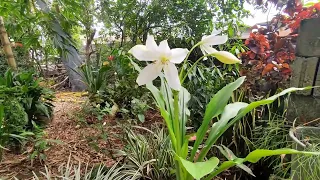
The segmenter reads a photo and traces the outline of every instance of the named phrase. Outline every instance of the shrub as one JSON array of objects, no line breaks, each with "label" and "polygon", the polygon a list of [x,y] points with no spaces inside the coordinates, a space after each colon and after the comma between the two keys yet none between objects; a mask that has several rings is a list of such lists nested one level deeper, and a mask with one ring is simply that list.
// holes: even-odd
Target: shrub
[{"label": "shrub", "polygon": [[122,117],[126,117],[131,118],[133,117],[139,119],[142,123],[144,120],[144,115],[145,111],[150,107],[145,104],[149,101],[149,96],[146,92],[145,88],[139,88],[134,81],[137,75],[137,73],[132,66],[129,59],[124,52],[120,49],[116,49],[111,52],[111,54],[105,57],[101,55],[97,56],[97,59],[95,60],[88,61],[80,67],[80,74],[83,78],[88,90],[89,94],[89,99],[90,103],[95,107],[98,105],[102,108],[108,107],[106,108],[117,107],[118,112],[122,113]]},{"label": "shrub", "polygon": [[53,93],[49,90],[44,88],[39,85],[39,79],[35,79],[32,72],[25,72],[15,73],[9,69],[2,78],[0,76],[0,106],[4,108],[2,110],[3,114],[0,122],[1,129],[0,142],[1,142],[0,146],[5,147],[9,142],[11,146],[12,145],[17,146],[18,142],[17,139],[27,139],[22,137],[33,134],[25,132],[33,129],[32,121],[41,124],[51,118],[53,105],[51,104],[53,96]]},{"label": "shrub", "polygon": [[[52,102],[54,97],[53,92],[48,89],[44,88],[39,85],[40,79],[35,78],[32,72],[25,72],[15,73],[11,70],[7,70],[4,77],[0,77],[0,86],[5,92],[7,96],[16,97],[25,110],[28,116],[28,124],[31,125],[31,121],[36,121],[34,122],[40,123],[46,120],[52,116],[53,106]],[[1,99],[5,96],[0,96]]]}]

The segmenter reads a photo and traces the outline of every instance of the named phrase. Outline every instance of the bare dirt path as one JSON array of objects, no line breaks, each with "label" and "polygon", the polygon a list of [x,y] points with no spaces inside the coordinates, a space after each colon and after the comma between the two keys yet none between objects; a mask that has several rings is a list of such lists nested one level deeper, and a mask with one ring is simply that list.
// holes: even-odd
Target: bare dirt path
[{"label": "bare dirt path", "polygon": [[[54,103],[55,106],[54,111],[54,116],[52,121],[45,130],[46,135],[46,139],[58,140],[62,143],[52,145],[45,153],[47,158],[45,162],[41,163],[37,160],[34,161],[33,166],[31,166],[31,161],[28,157],[28,153],[20,154],[13,154],[10,152],[5,152],[2,163],[0,161],[0,177],[4,179],[10,179],[14,176],[20,179],[28,179],[32,177],[32,172],[36,172],[38,174],[40,171],[45,172],[44,166],[47,166],[51,170],[53,175],[57,173],[58,167],[67,162],[70,156],[72,162],[76,163],[80,162],[83,164],[89,163],[90,164],[98,164],[102,163],[108,166],[112,165],[115,161],[108,154],[98,150],[96,150],[89,145],[92,140],[90,137],[94,137],[98,135],[99,131],[95,126],[84,125],[80,125],[78,120],[74,117],[81,111],[81,107],[86,98],[81,97],[81,93],[56,93],[57,100]],[[120,139],[115,138],[119,131],[114,120],[106,118],[104,121],[106,122],[106,131],[111,133],[109,134],[113,136],[108,137],[109,141],[108,142],[97,139],[95,141],[100,150],[107,149],[117,149],[122,147]],[[32,145],[27,145],[25,149],[26,152],[31,150]],[[109,146],[111,141],[112,147]]]}]

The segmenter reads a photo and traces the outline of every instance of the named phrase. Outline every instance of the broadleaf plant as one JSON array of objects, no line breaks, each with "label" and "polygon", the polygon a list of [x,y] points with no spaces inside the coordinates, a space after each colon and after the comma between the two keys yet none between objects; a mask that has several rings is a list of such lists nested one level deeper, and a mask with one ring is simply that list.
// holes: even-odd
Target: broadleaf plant
[{"label": "broadleaf plant", "polygon": [[[252,171],[242,163],[247,162],[255,163],[262,158],[268,156],[284,154],[319,154],[317,153],[303,152],[290,149],[266,150],[256,150],[252,152],[245,158],[238,158],[227,147],[219,148],[223,153],[227,157],[228,161],[222,162],[219,166],[219,161],[217,157],[207,157],[209,150],[214,146],[216,142],[226,131],[226,130],[252,110],[258,106],[270,104],[279,97],[294,91],[309,89],[312,87],[302,88],[289,88],[267,99],[249,103],[240,102],[228,103],[233,94],[244,82],[246,77],[241,77],[225,86],[212,97],[206,108],[202,124],[195,134],[195,143],[189,152],[189,139],[191,135],[188,135],[186,131],[186,121],[189,116],[188,103],[190,99],[190,94],[183,86],[185,78],[197,65],[203,59],[212,56],[223,63],[234,64],[242,62],[229,52],[223,51],[218,51],[210,46],[225,43],[225,37],[214,35],[204,37],[202,41],[193,46],[191,51],[179,48],[174,49],[170,49],[166,40],[157,45],[152,36],[149,35],[145,45],[137,45],[129,51],[135,58],[141,61],[153,61],[153,64],[148,66],[142,70],[137,64],[132,61],[133,65],[140,74],[137,80],[139,85],[146,85],[153,95],[157,105],[168,129],[175,157],[175,172],[177,180],[201,179],[203,178],[209,180],[230,167],[237,166],[249,173],[253,175]],[[175,64],[181,63],[186,64],[190,54],[197,46],[202,46],[202,51],[205,55],[200,58],[188,69],[181,68],[179,76]],[[158,77],[161,79],[161,86],[158,88],[152,84],[152,81]],[[212,128],[208,125],[214,121]],[[208,45],[208,40],[213,42]],[[205,137],[209,131],[209,137]],[[180,61],[183,56],[184,60]]]}]

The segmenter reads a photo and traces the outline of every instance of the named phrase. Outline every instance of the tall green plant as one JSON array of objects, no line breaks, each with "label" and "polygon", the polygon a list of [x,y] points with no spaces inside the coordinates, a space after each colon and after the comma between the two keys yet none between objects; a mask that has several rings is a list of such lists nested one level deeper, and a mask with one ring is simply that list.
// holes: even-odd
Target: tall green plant
[{"label": "tall green plant", "polygon": [[[98,93],[102,88],[106,88],[106,86],[109,81],[113,75],[112,69],[110,65],[111,62],[105,61],[107,62],[99,62],[99,60],[96,64],[90,61],[87,61],[87,62],[80,66],[79,70],[85,84],[90,95],[90,97],[89,98],[93,100],[93,99]],[[73,71],[77,72],[76,70]]]},{"label": "tall green plant", "polygon": [[38,123],[47,122],[51,118],[53,110],[53,106],[52,102],[54,97],[53,92],[50,90],[40,86],[40,80],[35,77],[33,72],[19,72],[15,73],[9,69],[2,78],[0,76],[0,86],[6,89],[7,95],[12,95],[10,96],[18,98],[19,102],[23,107],[28,116],[28,122],[31,128],[31,122],[32,120]]},{"label": "tall green plant", "polygon": [[[193,125],[196,129],[201,125],[201,122],[204,116],[205,105],[209,103],[210,99],[223,87],[227,85],[228,83],[233,81],[239,76],[236,68],[234,68],[234,65],[228,65],[224,68],[220,66],[210,65],[205,65],[209,63],[203,62],[205,63],[201,63],[196,67],[189,73],[185,83],[185,87],[192,95],[188,105],[190,109],[190,118]],[[193,63],[188,63],[187,69],[191,67]]]},{"label": "tall green plant", "polygon": [[144,122],[144,114],[149,107],[146,103],[150,101],[148,90],[144,88],[140,88],[137,90],[138,87],[134,81],[138,73],[136,71],[130,62],[130,59],[126,56],[126,52],[122,49],[113,49],[111,52],[101,46],[99,55],[96,62],[98,65],[102,60],[107,59],[104,63],[109,67],[107,74],[107,79],[102,79],[104,84],[99,90],[96,96],[96,98],[91,99],[97,102],[99,102],[101,106],[115,105],[112,107],[116,107],[119,117],[132,118],[137,118],[140,122]]},{"label": "tall green plant", "polygon": [[49,122],[47,120],[51,118],[52,112],[53,104],[51,104],[53,96],[52,92],[44,88],[39,85],[39,80],[35,79],[32,72],[14,72],[9,69],[4,75],[3,77],[0,77],[0,105],[2,110],[0,124],[0,146],[4,147],[5,146],[11,145],[17,148],[16,150],[20,150],[20,141],[26,139],[25,135],[26,136],[32,135],[34,134],[26,131],[32,130],[32,126],[31,122],[34,121],[40,124]]},{"label": "tall green plant", "polygon": [[[225,43],[227,39],[225,36],[218,36],[212,35],[205,37],[190,50],[180,48],[170,49],[166,40],[161,42],[158,46],[154,40],[153,36],[147,36],[146,45],[135,45],[129,52],[136,58],[141,61],[153,61],[153,63],[149,64],[142,70],[133,62],[132,62],[140,73],[137,79],[139,85],[146,85],[153,95],[167,126],[173,149],[175,156],[175,171],[177,180],[194,179],[211,179],[230,167],[237,166],[245,170],[251,174],[251,170],[242,163],[248,162],[255,163],[262,158],[268,156],[284,154],[317,154],[309,152],[302,152],[290,149],[267,150],[259,149],[252,152],[245,158],[239,158],[233,155],[229,149],[221,148],[222,153],[228,155],[228,160],[219,165],[219,159],[216,157],[212,157],[205,161],[208,152],[228,128],[232,126],[253,109],[259,106],[269,104],[275,101],[279,97],[291,92],[311,88],[289,88],[276,95],[270,97],[266,99],[250,103],[236,102],[229,104],[228,103],[234,91],[240,87],[244,81],[246,77],[241,77],[225,86],[212,97],[206,108],[201,126],[197,131],[195,135],[196,139],[189,153],[189,137],[186,133],[186,122],[189,115],[188,104],[190,97],[189,92],[181,86],[189,73],[193,70],[201,60],[209,56],[213,56],[225,64],[233,64],[242,62],[229,52],[223,51],[218,51],[210,46]],[[182,69],[179,76],[175,65],[184,61],[186,63],[190,54],[198,45],[205,55],[197,60],[190,68],[186,70]],[[157,76],[161,77],[161,86],[159,89],[151,83]],[[216,120],[210,128],[211,120]],[[209,134],[206,139],[207,131]]]}]

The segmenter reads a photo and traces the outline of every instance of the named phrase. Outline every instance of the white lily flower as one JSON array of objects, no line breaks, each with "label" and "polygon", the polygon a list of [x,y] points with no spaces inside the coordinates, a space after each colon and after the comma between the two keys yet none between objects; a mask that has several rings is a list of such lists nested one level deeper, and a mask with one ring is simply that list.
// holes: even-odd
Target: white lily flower
[{"label": "white lily flower", "polygon": [[[219,36],[216,35],[218,34],[214,34],[207,36],[203,36],[201,41],[200,48],[202,52],[204,55],[211,54],[217,52],[217,50],[211,46],[223,44],[227,42],[228,38],[229,37],[225,35]],[[207,59],[206,57],[203,59]]]},{"label": "white lily flower", "polygon": [[[235,56],[229,52],[225,51],[218,51],[210,46],[224,44],[228,39],[228,37],[226,35],[218,36],[215,34],[212,35],[208,36],[203,36],[201,41],[200,48],[202,52],[204,55],[211,54],[215,57],[221,62],[227,64],[232,64],[241,63],[241,60],[240,60]],[[206,57],[203,59],[207,59]]]},{"label": "white lily flower", "polygon": [[221,62],[225,64],[237,64],[237,63],[241,64],[241,60],[239,60],[236,56],[229,52],[225,51],[218,51],[214,53],[213,54],[214,58],[215,57]]},{"label": "white lily flower", "polygon": [[156,43],[153,36],[148,35],[146,45],[137,45],[131,48],[129,51],[134,57],[140,61],[153,61],[153,63],[147,65],[140,73],[136,81],[139,85],[143,85],[148,83],[156,79],[161,73],[163,69],[164,75],[170,87],[175,90],[180,90],[181,86],[178,74],[178,71],[174,64],[179,64],[184,60],[188,53],[188,49],[179,48],[171,49],[168,45],[167,40],[160,42],[159,47]]}]

